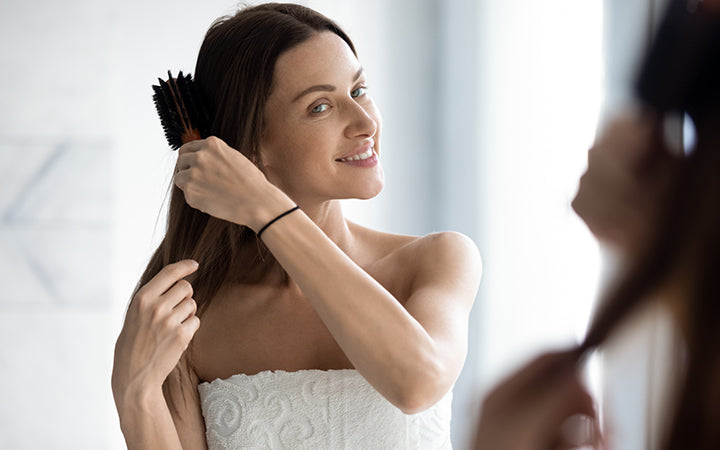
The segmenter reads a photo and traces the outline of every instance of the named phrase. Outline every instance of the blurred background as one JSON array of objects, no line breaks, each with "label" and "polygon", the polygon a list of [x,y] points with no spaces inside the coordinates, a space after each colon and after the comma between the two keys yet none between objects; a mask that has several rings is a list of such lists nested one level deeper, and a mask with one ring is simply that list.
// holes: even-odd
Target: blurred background
[{"label": "blurred background", "polygon": [[[483,0],[310,0],[301,2],[332,17],[351,34],[369,78],[370,91],[384,116],[383,160],[388,186],[376,200],[345,202],[348,217],[367,225],[395,233],[423,234],[446,229],[464,232],[476,241],[484,260],[483,282],[471,318],[470,348],[466,366],[456,385],[453,409],[453,441],[456,449],[466,448],[483,392],[537,350],[573,343],[582,337],[598,291],[602,257],[593,238],[569,207],[600,117],[626,102],[637,53],[643,49],[663,0],[521,0],[510,2]],[[168,150],[151,98],[151,86],[169,70],[191,72],[205,32],[215,18],[235,11],[238,5],[231,0],[116,1],[112,0],[0,1],[0,382],[4,392],[0,407],[0,449],[124,449],[110,388],[113,348],[131,292],[163,233],[165,197],[177,153]],[[629,418],[628,429],[643,430],[643,424]]]}]

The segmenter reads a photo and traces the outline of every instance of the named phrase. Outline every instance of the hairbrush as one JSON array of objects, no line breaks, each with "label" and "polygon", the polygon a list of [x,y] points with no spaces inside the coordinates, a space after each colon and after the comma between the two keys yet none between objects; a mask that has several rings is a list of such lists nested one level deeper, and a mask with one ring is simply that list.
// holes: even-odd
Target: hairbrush
[{"label": "hairbrush", "polygon": [[195,140],[202,139],[209,136],[209,129],[210,121],[197,87],[194,83],[190,74],[184,75],[181,70],[175,79],[168,70],[168,80],[164,81],[159,78],[159,85],[153,85],[154,94],[153,98],[167,141],[172,149],[176,150],[185,143]]}]

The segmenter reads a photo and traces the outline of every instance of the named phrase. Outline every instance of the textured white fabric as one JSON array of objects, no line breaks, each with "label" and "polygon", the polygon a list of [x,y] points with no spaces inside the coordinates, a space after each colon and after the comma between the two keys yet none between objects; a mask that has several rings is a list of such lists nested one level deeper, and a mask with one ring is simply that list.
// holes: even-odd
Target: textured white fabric
[{"label": "textured white fabric", "polygon": [[266,371],[253,375],[235,375],[227,379],[201,383],[199,389],[209,449],[393,449],[450,449],[451,391],[430,409],[414,415],[406,415],[386,400],[355,370],[336,370]]}]

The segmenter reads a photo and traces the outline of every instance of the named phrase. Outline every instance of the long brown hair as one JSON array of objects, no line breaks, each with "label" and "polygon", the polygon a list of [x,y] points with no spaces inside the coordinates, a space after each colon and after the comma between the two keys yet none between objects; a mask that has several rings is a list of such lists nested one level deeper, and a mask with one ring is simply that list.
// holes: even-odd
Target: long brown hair
[{"label": "long brown hair", "polygon": [[[195,82],[211,118],[210,132],[241,153],[262,169],[258,151],[263,132],[265,107],[272,88],[274,70],[277,59],[284,52],[304,42],[319,32],[330,31],[343,39],[356,55],[355,48],[349,37],[331,20],[311,9],[295,4],[269,3],[241,9],[233,15],[221,17],[213,23],[206,34],[198,56],[195,71]],[[152,256],[136,288],[136,292],[166,265],[184,259],[191,258],[199,262],[199,270],[188,278],[194,289],[194,298],[198,304],[198,315],[205,311],[221,287],[227,282],[258,283],[273,273],[279,274],[287,281],[287,275],[250,228],[213,217],[187,205],[181,190],[173,184],[168,214],[167,228],[164,238]]]},{"label": "long brown hair", "polygon": [[683,367],[677,369],[682,378],[664,447],[670,449],[720,449],[720,131],[720,13],[706,2],[694,10],[683,0],[672,0],[641,71],[637,88],[640,100],[661,116],[665,112],[675,110],[687,112],[694,120],[697,133],[697,143],[694,150],[682,160],[667,197],[664,213],[623,278],[602,302],[582,346],[583,350],[600,346],[625,319],[645,301],[662,298],[662,289],[670,284],[680,284],[682,303],[671,308],[685,341]]},{"label": "long brown hair", "polygon": [[662,298],[651,294],[677,273],[684,275],[685,288],[682,309],[676,318],[685,338],[684,373],[664,448],[720,449],[720,132],[716,131],[720,125],[720,100],[714,111],[704,116],[703,123],[698,123],[698,140],[696,148],[682,163],[662,219],[655,234],[649,237],[649,243],[624,277],[603,301],[583,344],[585,350],[601,345],[624,320],[644,302],[652,298]]},{"label": "long brown hair", "polygon": [[[345,32],[331,20],[311,9],[295,4],[270,3],[241,9],[233,15],[221,17],[213,23],[206,34],[198,56],[195,71],[195,80],[203,102],[211,118],[210,134],[219,137],[262,169],[259,150],[264,127],[265,106],[272,89],[275,65],[280,54],[306,41],[319,32],[330,31],[343,39],[355,55],[355,47]],[[198,271],[186,278],[192,285],[200,317],[225,283],[259,283],[275,275],[286,283],[290,278],[250,228],[213,217],[189,206],[182,191],[173,183],[165,236],[152,256],[132,296],[165,266],[179,260],[191,258],[199,263]],[[170,410],[178,412],[175,398],[169,394],[171,385],[179,388],[184,402],[187,386],[198,381],[191,375],[193,346],[192,341],[185,355],[162,385]]]}]

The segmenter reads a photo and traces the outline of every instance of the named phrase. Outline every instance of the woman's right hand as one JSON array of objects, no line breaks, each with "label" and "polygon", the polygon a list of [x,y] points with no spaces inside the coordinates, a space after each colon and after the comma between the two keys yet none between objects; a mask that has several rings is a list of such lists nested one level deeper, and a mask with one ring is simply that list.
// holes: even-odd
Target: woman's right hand
[{"label": "woman's right hand", "polygon": [[159,393],[165,379],[178,362],[198,328],[200,321],[195,314],[197,307],[193,297],[193,289],[189,282],[183,279],[197,270],[199,264],[192,260],[183,260],[166,266],[154,277],[139,289],[129,305],[124,324],[116,344],[112,377],[112,387],[118,411],[122,411],[125,403],[125,399],[132,395],[141,395],[146,392],[155,390]]}]

